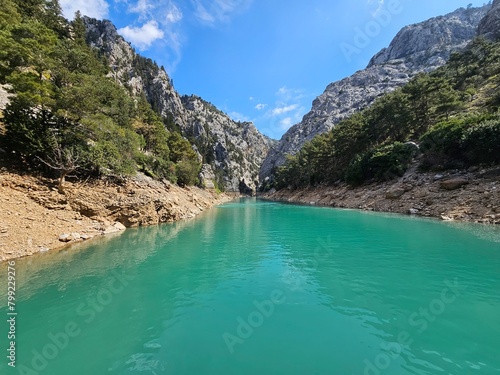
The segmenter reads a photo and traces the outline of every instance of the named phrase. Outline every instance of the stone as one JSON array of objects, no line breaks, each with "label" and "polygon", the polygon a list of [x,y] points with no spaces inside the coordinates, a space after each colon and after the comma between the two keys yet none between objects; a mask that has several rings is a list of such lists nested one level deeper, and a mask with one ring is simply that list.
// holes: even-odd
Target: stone
[{"label": "stone", "polygon": [[215,190],[215,186],[214,182],[216,179],[212,166],[208,164],[204,164],[200,172],[199,176],[202,186],[209,190]]},{"label": "stone", "polygon": [[110,234],[120,232],[120,229],[117,228],[113,226],[109,226],[104,229],[103,234]]},{"label": "stone", "polygon": [[495,179],[499,177],[500,177],[500,168],[496,168],[486,171],[481,171],[480,176],[481,178],[490,179]]},{"label": "stone", "polygon": [[386,198],[392,200],[396,200],[400,198],[405,192],[405,190],[400,188],[395,188],[397,189],[394,189],[387,191],[386,196]]},{"label": "stone", "polygon": [[71,233],[71,239],[74,240],[80,240],[81,236],[79,233],[75,232],[73,233]]},{"label": "stone", "polygon": [[411,215],[415,215],[419,214],[420,211],[418,209],[412,208],[410,210],[409,208],[409,212]]},{"label": "stone", "polygon": [[123,223],[117,222],[113,224],[113,227],[120,231],[122,231],[126,229],[125,225],[121,224]]},{"label": "stone", "polygon": [[469,181],[463,178],[455,178],[446,180],[440,182],[440,188],[449,191],[456,190],[470,183],[469,182]]},{"label": "stone", "polygon": [[59,241],[64,242],[70,242],[72,239],[70,234],[61,234],[59,237]]}]

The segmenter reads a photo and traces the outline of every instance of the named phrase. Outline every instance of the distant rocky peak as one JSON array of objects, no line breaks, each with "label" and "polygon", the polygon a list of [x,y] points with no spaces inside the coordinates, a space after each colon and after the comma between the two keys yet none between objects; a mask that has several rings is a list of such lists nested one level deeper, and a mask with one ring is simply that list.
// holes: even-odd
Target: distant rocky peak
[{"label": "distant rocky peak", "polygon": [[500,0],[494,0],[491,8],[487,15],[481,20],[478,30],[478,34],[492,40],[496,40],[500,39]]},{"label": "distant rocky peak", "polygon": [[[429,72],[445,64],[451,53],[463,49],[476,35],[479,23],[491,8],[491,4],[476,8],[461,8],[444,16],[436,17],[420,23],[404,27],[395,37],[387,48],[383,49],[371,59],[366,69],[361,70],[346,78],[329,84],[323,93],[313,101],[311,111],[304,116],[301,122],[290,128],[270,151],[262,164],[259,176],[262,181],[271,176],[274,170],[285,163],[287,154],[292,155],[299,151],[307,141],[322,133],[329,131],[341,121],[371,105],[378,97],[404,85],[419,72]],[[485,30],[499,30],[493,26],[498,18],[492,18]],[[494,7],[498,7],[499,0],[495,0]]]},{"label": "distant rocky peak", "polygon": [[442,64],[449,58],[450,52],[467,45],[468,41],[475,37],[478,25],[487,12],[491,7],[491,5],[487,5],[477,8],[460,8],[455,11],[443,16],[435,17],[423,22],[407,26],[400,30],[388,47],[383,49],[372,58],[367,67],[384,64],[392,60],[405,59],[408,65],[420,68],[425,65],[432,66]]}]

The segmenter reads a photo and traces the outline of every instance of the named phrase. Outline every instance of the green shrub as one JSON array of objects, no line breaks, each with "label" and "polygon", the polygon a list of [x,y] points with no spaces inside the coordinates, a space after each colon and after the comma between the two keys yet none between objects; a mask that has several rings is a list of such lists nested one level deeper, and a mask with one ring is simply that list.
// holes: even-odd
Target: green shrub
[{"label": "green shrub", "polygon": [[448,121],[444,121],[437,124],[430,130],[421,137],[421,147],[424,152],[433,152],[442,154],[452,158],[461,158],[460,141],[464,132],[468,125],[468,120],[463,118],[461,119],[452,119]]},{"label": "green shrub", "polygon": [[200,167],[201,167],[200,163],[192,159],[183,159],[177,163],[175,168],[176,172],[177,182],[180,186],[189,185],[196,185],[198,182],[198,176],[200,171]]},{"label": "green shrub", "polygon": [[437,169],[443,169],[461,167],[467,164],[494,163],[499,161],[500,129],[500,121],[498,117],[494,118],[490,115],[482,115],[454,119],[437,124],[421,138],[422,143],[421,148],[424,153],[421,166],[422,170]]},{"label": "green shrub", "polygon": [[118,126],[114,123],[112,119],[102,114],[99,114],[82,120],[82,124],[88,130],[89,144],[88,163],[91,169],[101,174],[113,173],[127,175],[131,175],[137,171],[137,160],[139,160],[139,151],[142,145],[140,136],[130,129]]},{"label": "green shrub", "polygon": [[344,176],[345,181],[352,185],[358,185],[364,182],[366,178],[363,168],[364,164],[366,164],[366,154],[360,154],[356,155],[348,167],[345,173],[345,178]]},{"label": "green shrub", "polygon": [[176,170],[175,164],[170,161],[151,155],[142,154],[139,158],[140,169],[147,175],[153,178],[160,179],[164,178],[174,183],[178,182],[177,181]]},{"label": "green shrub", "polygon": [[355,157],[347,169],[345,175],[345,180],[352,185],[357,185],[371,179],[382,181],[390,180],[396,177],[403,175],[407,169],[411,161],[414,154],[414,147],[398,142],[392,144],[378,147]]},{"label": "green shrub", "polygon": [[465,156],[470,164],[478,164],[485,163],[487,164],[500,162],[500,118],[489,120],[469,128],[463,133],[461,141],[461,147]]}]

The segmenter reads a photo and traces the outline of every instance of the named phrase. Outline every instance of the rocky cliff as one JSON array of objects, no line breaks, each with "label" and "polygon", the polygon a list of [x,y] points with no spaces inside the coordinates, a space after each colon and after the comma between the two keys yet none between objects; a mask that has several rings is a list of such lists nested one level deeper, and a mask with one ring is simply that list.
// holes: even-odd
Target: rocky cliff
[{"label": "rocky cliff", "polygon": [[461,8],[447,15],[434,18],[418,24],[407,26],[399,32],[388,47],[383,49],[372,58],[366,69],[357,72],[349,77],[331,84],[327,87],[323,94],[314,100],[311,111],[305,115],[302,121],[292,127],[270,151],[263,163],[259,174],[261,181],[272,175],[273,169],[285,162],[287,154],[294,154],[308,141],[316,136],[329,130],[343,119],[368,106],[378,97],[403,85],[419,72],[433,70],[443,65],[452,52],[464,48],[476,35],[478,26],[492,5],[486,5],[480,8]]},{"label": "rocky cliff", "polygon": [[195,144],[205,163],[202,173],[203,178],[209,186],[213,181],[217,184],[221,184],[231,191],[239,191],[248,195],[258,187],[258,172],[264,157],[275,142],[261,134],[251,122],[236,122],[211,104],[196,96],[192,95],[182,97],[182,103],[185,109],[187,120],[181,127],[183,133]]},{"label": "rocky cliff", "polygon": [[481,21],[479,25],[478,33],[483,36],[489,39],[500,39],[500,0],[494,0],[491,9],[485,17]]},{"label": "rocky cliff", "polygon": [[249,193],[257,188],[259,168],[274,142],[260,133],[253,124],[236,122],[209,103],[196,96],[181,97],[175,89],[170,78],[163,68],[158,66],[151,60],[138,55],[126,40],[119,35],[115,26],[108,20],[102,21],[85,17],[84,21],[87,29],[87,43],[96,48],[105,56],[109,63],[111,76],[129,90],[132,95],[137,96],[144,95],[155,110],[168,122],[173,122],[190,141],[198,152],[204,163],[201,176],[207,188],[216,187],[230,191]]}]

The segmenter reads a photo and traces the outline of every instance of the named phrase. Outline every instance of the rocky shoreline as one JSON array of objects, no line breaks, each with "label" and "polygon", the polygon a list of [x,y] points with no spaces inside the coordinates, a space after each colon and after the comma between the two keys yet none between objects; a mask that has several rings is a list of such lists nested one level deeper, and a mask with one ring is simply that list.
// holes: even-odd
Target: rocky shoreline
[{"label": "rocky shoreline", "polygon": [[[182,188],[167,181],[157,181],[143,175],[123,180],[109,180],[66,182],[64,195],[57,191],[57,183],[53,180],[6,171],[0,169],[0,203],[3,214],[0,220],[0,261],[61,249],[71,244],[122,231],[127,228],[154,225],[192,218],[209,208],[235,198],[228,195],[193,187]],[[331,186],[321,186],[298,190],[286,189],[267,193],[258,197],[269,200],[323,206],[398,213],[437,218],[448,221],[455,221],[500,224],[500,167],[490,168],[473,168],[466,171],[451,171],[444,173],[417,173],[414,168],[397,180],[381,183],[373,183],[354,188],[342,183]]]},{"label": "rocky shoreline", "polygon": [[74,243],[85,241],[100,236],[123,231],[127,228],[154,225],[193,218],[205,210],[219,204],[233,200],[232,196],[194,187],[182,188],[167,181],[157,181],[143,175],[128,179],[69,182],[65,183],[64,195],[57,191],[57,185],[53,180],[10,172],[4,169],[0,171],[0,203],[3,214],[0,218],[0,261],[27,256],[39,253],[60,249]]},{"label": "rocky shoreline", "polygon": [[354,188],[344,183],[339,183],[334,186],[322,186],[296,190],[287,189],[269,192],[259,197],[264,199],[285,202],[343,208],[358,209],[369,211],[389,212],[414,215],[439,219],[447,221],[458,221],[491,224],[500,224],[500,167],[493,168],[473,168],[466,171],[450,171],[443,173],[416,173],[415,168],[408,172],[401,178],[393,181],[381,183],[373,183]]}]

